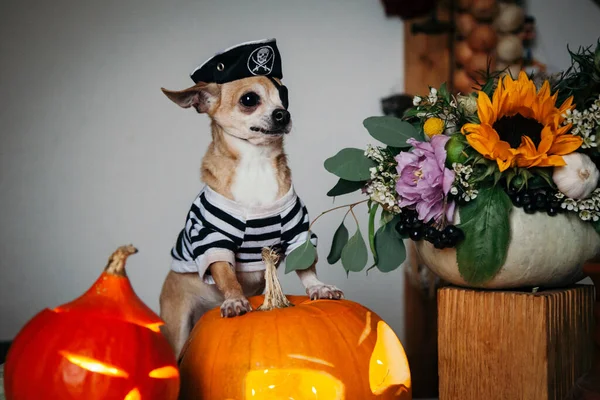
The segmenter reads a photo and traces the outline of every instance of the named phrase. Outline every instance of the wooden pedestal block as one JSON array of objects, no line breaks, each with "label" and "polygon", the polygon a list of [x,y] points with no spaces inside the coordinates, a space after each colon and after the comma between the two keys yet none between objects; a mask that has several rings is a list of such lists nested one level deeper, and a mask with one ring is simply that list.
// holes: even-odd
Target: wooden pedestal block
[{"label": "wooden pedestal block", "polygon": [[592,334],[594,326],[594,287],[590,285],[579,285],[568,289],[542,291],[537,293],[510,291],[492,291],[474,290],[451,287],[440,289],[438,295],[438,329],[440,400],[563,400],[578,378],[590,368],[593,356]]}]

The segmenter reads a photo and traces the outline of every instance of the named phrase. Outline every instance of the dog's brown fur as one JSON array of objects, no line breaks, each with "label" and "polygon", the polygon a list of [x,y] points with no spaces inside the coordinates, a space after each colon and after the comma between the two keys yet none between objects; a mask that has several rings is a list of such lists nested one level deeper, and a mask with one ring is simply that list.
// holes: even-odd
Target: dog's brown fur
[{"label": "dog's brown fur", "polygon": [[[283,147],[283,136],[254,132],[248,127],[255,126],[269,130],[268,121],[273,110],[282,107],[277,89],[266,77],[252,77],[220,85],[200,83],[181,91],[171,91],[162,89],[166,96],[183,108],[193,107],[200,113],[207,113],[211,119],[212,140],[202,161],[201,176],[204,183],[220,194],[241,204],[247,200],[245,194],[235,192],[236,177],[240,172],[243,155],[240,149],[257,149],[273,171],[276,188],[274,199],[255,199],[258,203],[275,201],[285,195],[291,187],[291,174]],[[216,285],[210,285],[203,282],[197,274],[169,272],[163,286],[160,298],[161,317],[165,322],[163,332],[178,355],[193,325],[203,313],[221,304],[221,314],[225,317],[232,317],[252,311],[246,297],[259,294],[264,290],[264,271],[248,272],[236,272],[228,262],[214,262],[209,268]],[[317,279],[315,265],[297,273],[311,298],[325,298],[338,299],[343,297],[342,292],[333,286],[323,284]],[[260,94],[263,103],[252,109],[240,106],[240,97],[249,91],[254,91]]]}]

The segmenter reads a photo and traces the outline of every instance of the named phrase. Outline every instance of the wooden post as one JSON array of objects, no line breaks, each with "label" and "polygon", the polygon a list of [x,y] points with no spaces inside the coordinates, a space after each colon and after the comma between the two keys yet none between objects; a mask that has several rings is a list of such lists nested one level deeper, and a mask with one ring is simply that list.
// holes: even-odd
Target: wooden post
[{"label": "wooden post", "polygon": [[404,288],[405,322],[406,330],[403,343],[410,366],[412,381],[412,399],[428,398],[437,398],[439,384],[438,380],[437,327],[437,298],[433,289],[431,295],[426,288],[418,287],[412,281],[407,269],[404,275]]},{"label": "wooden post", "polygon": [[571,288],[538,292],[494,291],[473,290],[452,287],[440,289],[438,296],[438,328],[440,400],[563,400],[578,378],[591,367],[593,348],[591,337],[593,326],[594,287],[590,285],[579,285]]},{"label": "wooden post", "polygon": [[448,47],[449,34],[436,35],[412,34],[412,24],[422,22],[427,19],[417,19],[404,22],[404,48],[405,66],[404,76],[405,74],[404,92],[410,95],[428,95],[430,86],[438,88],[443,83],[449,81],[450,74],[449,59],[450,56]]},{"label": "wooden post", "polygon": [[594,313],[595,315],[595,331],[593,335],[594,349],[595,354],[592,369],[577,381],[567,400],[600,400],[600,264],[596,263],[588,263],[584,268],[584,272],[592,278],[596,289],[596,300]]}]

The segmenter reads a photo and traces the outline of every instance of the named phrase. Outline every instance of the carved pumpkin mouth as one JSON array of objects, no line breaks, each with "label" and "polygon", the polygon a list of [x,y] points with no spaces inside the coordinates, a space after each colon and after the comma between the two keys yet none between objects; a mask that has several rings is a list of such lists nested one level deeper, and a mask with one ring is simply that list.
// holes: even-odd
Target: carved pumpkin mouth
[{"label": "carved pumpkin mouth", "polygon": [[247,373],[246,380],[246,398],[256,400],[284,399],[289,398],[289,394],[293,392],[295,400],[310,400],[316,399],[331,400],[343,400],[345,397],[345,388],[344,384],[332,375],[324,371],[305,369],[268,369],[266,370],[254,370]]}]

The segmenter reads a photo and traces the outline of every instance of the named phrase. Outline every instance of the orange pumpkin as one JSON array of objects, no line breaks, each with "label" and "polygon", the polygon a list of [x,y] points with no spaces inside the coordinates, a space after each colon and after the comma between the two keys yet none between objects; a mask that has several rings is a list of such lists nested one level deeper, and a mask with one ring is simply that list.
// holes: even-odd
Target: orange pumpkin
[{"label": "orange pumpkin", "polygon": [[5,367],[5,388],[7,400],[72,399],[98,400],[102,399],[129,400],[174,400],[178,397],[179,375],[173,351],[158,329],[164,322],[137,297],[125,273],[125,258],[137,251],[133,246],[125,246],[118,249],[111,257],[105,270],[91,288],[80,297],[71,302],[51,310],[46,308],[28,322],[15,339],[8,354]]},{"label": "orange pumpkin", "polygon": [[[242,399],[250,400],[283,399],[307,400],[378,399],[411,399],[411,377],[405,353],[399,340],[390,327],[376,314],[359,304],[346,300],[310,300],[305,296],[287,296],[293,306],[262,311],[256,311],[231,319],[221,317],[218,308],[206,313],[194,328],[182,352],[180,364],[181,378],[181,400]],[[279,288],[273,295],[268,279],[266,296],[253,297],[249,299],[255,310],[262,303],[272,303],[274,298],[285,298]]]}]

